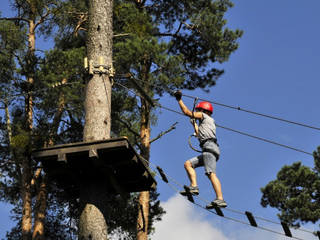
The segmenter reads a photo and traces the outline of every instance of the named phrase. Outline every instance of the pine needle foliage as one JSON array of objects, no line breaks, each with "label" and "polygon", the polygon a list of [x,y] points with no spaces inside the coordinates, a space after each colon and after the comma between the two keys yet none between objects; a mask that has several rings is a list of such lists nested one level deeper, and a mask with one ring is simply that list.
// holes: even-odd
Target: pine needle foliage
[{"label": "pine needle foliage", "polygon": [[278,173],[276,179],[268,183],[265,187],[261,188],[263,195],[261,199],[261,205],[265,207],[269,206],[277,209],[281,212],[278,215],[281,220],[293,226],[299,227],[302,224],[309,222],[315,223],[319,221],[320,217],[320,147],[318,147],[317,151],[314,152],[314,168],[312,168],[305,166],[300,162],[296,162],[291,165],[285,165]]},{"label": "pine needle foliage", "polygon": [[[20,196],[21,171],[19,165],[22,158],[31,151],[28,143],[33,142],[33,148],[40,148],[49,144],[67,143],[81,141],[84,122],[83,102],[84,98],[84,89],[87,78],[82,62],[86,52],[85,46],[88,22],[88,0],[33,0],[27,1],[15,0],[12,7],[20,18],[28,17],[31,9],[28,2],[36,3],[36,9],[32,9],[36,22],[50,12],[50,17],[37,28],[37,36],[41,35],[55,40],[54,48],[40,54],[28,55],[26,45],[27,24],[22,21],[16,23],[3,21],[0,25],[0,101],[4,108],[6,103],[2,99],[8,99],[11,120],[12,138],[9,144],[8,125],[5,118],[0,118],[0,163],[2,167],[0,173],[0,200],[14,204],[13,217],[18,225],[7,235],[7,239],[21,239],[20,231],[22,204]],[[156,109],[146,105],[144,99],[136,96],[137,92],[128,77],[118,77],[129,73],[138,80],[148,95],[153,98],[176,89],[191,89],[201,88],[208,91],[225,71],[217,66],[228,60],[230,56],[239,46],[238,41],[243,31],[229,29],[224,14],[234,5],[228,0],[185,0],[181,1],[169,0],[140,1],[132,0],[114,0],[114,22],[113,57],[116,74],[112,97],[112,137],[127,135],[140,153],[144,150],[141,143],[140,131],[142,115],[151,123],[149,127],[156,123]],[[46,239],[76,239],[78,212],[79,208],[77,199],[73,199],[52,182],[48,186],[48,206],[46,214]],[[137,207],[137,196],[133,193],[127,203],[122,203],[118,195],[105,199],[111,215],[107,222],[111,232],[119,228],[131,238],[135,240]],[[32,92],[34,104],[34,128],[31,136],[26,132],[25,119],[24,98],[26,92]],[[153,230],[153,222],[161,219],[165,211],[160,207],[157,192],[151,192],[148,228],[150,234]],[[24,78],[28,74],[33,76],[34,82],[33,86],[27,85]],[[36,183],[32,197],[34,199],[39,187]],[[119,83],[134,91],[130,92],[115,83]],[[31,168],[35,171],[38,166],[32,161]],[[33,208],[38,207],[33,199]]]}]

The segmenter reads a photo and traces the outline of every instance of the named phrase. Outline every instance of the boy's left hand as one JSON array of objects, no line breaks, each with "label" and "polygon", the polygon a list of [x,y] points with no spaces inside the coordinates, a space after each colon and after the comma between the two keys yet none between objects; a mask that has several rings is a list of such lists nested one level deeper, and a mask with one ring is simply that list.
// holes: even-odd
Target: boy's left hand
[{"label": "boy's left hand", "polygon": [[178,90],[179,91],[174,92],[174,95],[177,101],[180,101],[182,97],[182,92]]}]

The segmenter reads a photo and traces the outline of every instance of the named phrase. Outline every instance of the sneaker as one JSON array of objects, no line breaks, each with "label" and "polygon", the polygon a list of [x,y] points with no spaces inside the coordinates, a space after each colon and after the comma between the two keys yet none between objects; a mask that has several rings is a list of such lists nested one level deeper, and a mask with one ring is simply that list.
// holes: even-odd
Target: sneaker
[{"label": "sneaker", "polygon": [[192,194],[193,195],[199,195],[199,190],[198,186],[194,187],[190,186],[186,186],[188,189],[188,191],[184,190],[179,193],[184,196],[185,196],[189,193],[188,192]]},{"label": "sneaker", "polygon": [[227,207],[227,204],[224,200],[216,199],[210,203],[206,206],[207,209],[211,209],[216,207],[223,208]]}]

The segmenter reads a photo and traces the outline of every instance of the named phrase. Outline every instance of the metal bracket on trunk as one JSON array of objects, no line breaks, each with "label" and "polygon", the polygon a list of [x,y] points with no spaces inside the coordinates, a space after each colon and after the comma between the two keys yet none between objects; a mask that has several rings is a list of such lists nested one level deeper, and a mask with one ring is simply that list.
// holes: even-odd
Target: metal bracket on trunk
[{"label": "metal bracket on trunk", "polygon": [[89,62],[87,57],[84,58],[84,67],[88,72],[90,75],[99,74],[105,74],[109,76],[109,78],[113,78],[115,74],[115,70],[112,65],[105,65],[104,62],[104,57],[100,56],[99,57],[99,62],[98,64],[94,64],[93,60],[89,60]]}]

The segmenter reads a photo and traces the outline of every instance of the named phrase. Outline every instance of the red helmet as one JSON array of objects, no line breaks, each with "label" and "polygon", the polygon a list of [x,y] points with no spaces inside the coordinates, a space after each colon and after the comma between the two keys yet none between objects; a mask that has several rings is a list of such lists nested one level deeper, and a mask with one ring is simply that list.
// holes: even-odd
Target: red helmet
[{"label": "red helmet", "polygon": [[208,111],[212,114],[213,112],[213,105],[212,107],[211,103],[207,102],[200,102],[200,104],[199,102],[195,108],[196,110],[201,109]]}]

